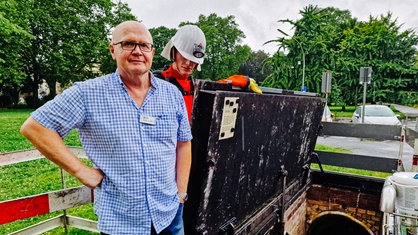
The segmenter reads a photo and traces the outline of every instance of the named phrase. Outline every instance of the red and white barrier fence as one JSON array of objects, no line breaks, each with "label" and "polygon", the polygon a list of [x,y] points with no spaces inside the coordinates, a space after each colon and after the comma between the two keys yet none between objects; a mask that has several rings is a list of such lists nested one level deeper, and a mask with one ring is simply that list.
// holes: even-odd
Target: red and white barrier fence
[{"label": "red and white barrier fence", "polygon": [[91,189],[85,186],[81,186],[73,188],[65,189],[22,198],[0,202],[0,224],[10,223],[12,221],[24,219],[45,214],[86,204],[93,202],[93,194]]},{"label": "red and white barrier fence", "polygon": [[[88,204],[93,202],[93,190],[85,186],[70,188],[19,198],[0,202],[0,225],[9,223],[14,221],[42,215],[83,205]],[[62,215],[18,231],[10,234],[38,234],[60,226],[71,226],[91,231],[97,232],[97,222],[80,218],[69,216],[65,213]],[[0,154],[0,167],[17,163],[44,158],[44,156],[34,149],[29,150],[25,150]],[[70,147],[71,151],[81,158],[86,158],[84,150],[79,147]]]}]

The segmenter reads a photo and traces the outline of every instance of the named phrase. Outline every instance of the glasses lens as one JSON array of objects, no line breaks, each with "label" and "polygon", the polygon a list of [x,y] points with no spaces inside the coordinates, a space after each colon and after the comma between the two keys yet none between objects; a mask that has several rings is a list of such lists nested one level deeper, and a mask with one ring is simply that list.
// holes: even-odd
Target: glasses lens
[{"label": "glasses lens", "polygon": [[133,50],[138,46],[141,51],[146,52],[151,52],[153,47],[154,46],[150,43],[138,43],[126,41],[123,41],[116,44],[121,44],[122,49],[124,50],[128,50],[132,51]]},{"label": "glasses lens", "polygon": [[121,41],[121,45],[122,49],[127,50],[133,50],[135,48],[136,44],[137,43],[127,41],[123,41],[122,43]]},{"label": "glasses lens", "polygon": [[153,45],[149,43],[140,43],[142,44],[138,44],[141,50],[141,51],[148,52],[152,51],[152,49]]}]

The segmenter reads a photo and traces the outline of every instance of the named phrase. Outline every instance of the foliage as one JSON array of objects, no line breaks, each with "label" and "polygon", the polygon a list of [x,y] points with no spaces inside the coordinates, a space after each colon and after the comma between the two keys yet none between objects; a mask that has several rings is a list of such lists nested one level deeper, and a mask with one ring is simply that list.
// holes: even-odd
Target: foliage
[{"label": "foliage", "polygon": [[272,73],[266,77],[266,79],[260,84],[263,86],[276,88],[280,88],[288,90],[291,90],[298,86],[297,81],[294,79],[297,78],[294,68],[290,61],[290,57],[287,57],[282,51],[277,51],[274,55],[266,60],[264,63],[272,67]]},{"label": "foliage", "polygon": [[[7,20],[5,30],[1,30],[0,45],[7,43],[6,50],[11,49],[11,56],[18,59],[7,58],[6,64],[10,63],[13,68],[9,74],[0,73],[1,89],[5,92],[5,87],[9,86],[14,88],[13,99],[17,102],[17,94],[21,91],[28,93],[37,94],[39,84],[45,79],[51,89],[51,96],[55,95],[55,86],[57,82],[65,85],[75,81],[84,80],[98,75],[110,66],[108,48],[110,29],[121,21],[135,19],[127,5],[120,2],[116,4],[109,0],[66,0],[44,1],[28,0],[14,1],[3,1],[0,5],[1,12],[0,17]],[[4,65],[0,63],[0,70],[4,71]],[[0,48],[0,55],[5,53]]]},{"label": "foliage", "polygon": [[[387,15],[379,18],[370,17],[369,22],[361,23],[351,30],[346,30],[343,34],[343,39],[340,44],[341,48],[340,52],[343,58],[357,58],[357,61],[351,64],[357,64],[357,67],[348,67],[350,73],[355,73],[361,65],[372,66],[373,70],[372,82],[368,94],[368,98],[374,102],[380,101],[391,102],[398,102],[402,103],[398,96],[397,91],[402,90],[409,90],[418,72],[417,68],[414,64],[416,51],[415,46],[418,42],[418,38],[413,31],[407,30],[400,33],[400,26],[396,25],[396,21],[391,21],[391,13]],[[337,82],[342,86],[346,86],[350,90],[356,90],[357,94],[361,94],[362,86],[357,85],[359,80],[354,77],[345,77]],[[352,93],[352,97],[345,98],[346,101],[351,100],[355,102],[359,102],[363,96],[358,95],[354,98]]]},{"label": "foliage", "polygon": [[272,66],[266,63],[265,62],[269,55],[263,51],[259,51],[255,52],[251,51],[250,57],[248,59],[245,63],[241,64],[239,70],[239,74],[243,74],[255,79],[255,81],[259,83],[263,81],[272,71]]},{"label": "foliage", "polygon": [[[371,102],[394,102],[403,103],[405,93],[394,92],[399,90],[407,92],[416,91],[418,70],[416,57],[417,51],[418,37],[414,31],[410,30],[401,31],[397,21],[392,19],[391,13],[377,17],[370,16],[368,22],[361,22],[351,16],[349,11],[330,7],[322,9],[315,6],[309,5],[300,12],[303,17],[299,20],[278,20],[281,22],[290,24],[296,29],[292,38],[282,37],[269,41],[279,43],[278,52],[265,62],[273,65],[273,72],[262,85],[295,90],[301,86],[303,72],[300,65],[305,53],[306,70],[305,84],[310,92],[321,93],[322,73],[328,70],[332,72],[332,87],[330,97],[331,102],[343,105],[354,105],[362,99],[362,87],[359,83],[359,75],[360,67],[371,66],[373,70],[372,83],[368,86],[367,99]],[[286,36],[288,35],[279,29],[277,30]]]},{"label": "foliage", "polygon": [[[238,73],[239,66],[249,58],[251,48],[245,45],[243,46],[239,44],[245,36],[243,32],[239,29],[234,16],[228,16],[224,18],[220,17],[213,13],[208,16],[200,15],[196,24],[196,25],[200,27],[205,34],[207,42],[207,47],[205,53],[206,54],[204,63],[202,66],[202,71],[197,74],[197,78],[202,79],[218,80]],[[181,25],[191,23],[189,22],[183,22]]]},{"label": "foliage", "polygon": [[170,29],[166,27],[162,26],[159,27],[155,28],[150,28],[149,31],[150,31],[153,38],[153,42],[155,49],[155,56],[154,54],[152,69],[155,70],[164,70],[164,68],[170,64],[172,63],[165,58],[161,56],[161,53],[168,42],[175,34],[177,30],[175,29]]},{"label": "foliage", "polygon": [[412,104],[418,104],[418,92],[414,91],[399,91],[398,96],[399,101],[400,99],[400,103],[405,104],[412,106],[414,105]]},{"label": "foliage", "polygon": [[[322,73],[328,70],[332,73],[332,88],[328,98],[330,103],[342,105],[354,105],[362,99],[363,89],[358,80],[360,67],[369,66],[373,68],[372,83],[367,86],[367,98],[369,102],[389,102],[405,104],[418,103],[416,92],[418,88],[418,68],[417,55],[418,35],[412,30],[401,31],[401,27],[390,13],[376,17],[370,16],[368,21],[362,22],[352,17],[349,11],[330,7],[325,8],[309,5],[300,11],[301,18],[297,20],[282,19],[278,21],[290,24],[294,29],[294,35],[290,37],[279,29],[284,35],[266,43],[277,43],[278,51],[270,56],[262,51],[254,52],[246,45],[242,45],[242,39],[246,37],[235,21],[235,16],[220,17],[213,13],[207,16],[200,15],[197,22],[181,22],[179,26],[186,24],[197,24],[205,33],[207,41],[206,57],[201,71],[194,74],[194,78],[216,80],[235,74],[244,74],[254,78],[263,86],[294,90],[299,90],[303,81],[309,92],[321,93]],[[56,0],[47,2],[34,0],[12,0],[0,2],[0,106],[4,107],[18,102],[19,94],[36,94],[40,83],[45,79],[52,91],[50,98],[55,95],[55,85],[59,82],[64,88],[73,82],[113,72],[116,66],[108,51],[110,32],[113,26],[125,20],[134,20],[131,10],[123,1],[109,0]],[[169,39],[175,34],[176,30],[161,26],[150,30],[153,36],[156,52],[152,69],[160,70],[171,63],[159,55]],[[35,95],[26,100],[35,106],[42,104]],[[306,66],[303,70],[303,60]]]},{"label": "foliage", "polygon": [[[18,11],[16,1],[12,0],[10,1],[1,1],[0,4],[0,106],[4,107],[9,105],[18,99],[17,98],[19,89],[25,78],[25,59],[23,54],[28,46],[28,42],[34,38],[25,29],[27,24],[28,23],[22,20],[22,13]],[[11,11],[11,14],[6,14],[7,11]]]}]

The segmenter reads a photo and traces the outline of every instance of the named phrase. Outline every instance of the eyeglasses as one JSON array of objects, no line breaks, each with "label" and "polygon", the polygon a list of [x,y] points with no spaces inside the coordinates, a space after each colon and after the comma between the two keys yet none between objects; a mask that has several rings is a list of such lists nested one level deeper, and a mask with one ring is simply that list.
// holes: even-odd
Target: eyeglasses
[{"label": "eyeglasses", "polygon": [[122,49],[124,50],[131,51],[135,50],[137,46],[138,46],[141,51],[144,52],[151,52],[153,48],[153,44],[149,43],[139,43],[128,41],[121,41],[117,43],[112,44],[115,45],[116,45],[120,44]]}]

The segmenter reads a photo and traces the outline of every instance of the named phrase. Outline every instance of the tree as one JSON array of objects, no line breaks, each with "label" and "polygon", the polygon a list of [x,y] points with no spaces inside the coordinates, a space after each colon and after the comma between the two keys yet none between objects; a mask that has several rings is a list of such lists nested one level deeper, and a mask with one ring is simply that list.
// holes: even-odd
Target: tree
[{"label": "tree", "polygon": [[[28,44],[33,38],[25,29],[25,22],[21,18],[22,13],[16,10],[16,1],[2,1],[0,4],[0,108],[17,102],[18,92],[25,78],[25,59],[22,55],[26,51]],[[13,12],[13,14],[4,14],[9,11]]]},{"label": "tree", "polygon": [[[202,71],[196,74],[198,79],[203,79],[218,80],[238,73],[239,66],[247,60],[250,54],[251,49],[247,45],[242,46],[241,44],[242,40],[245,36],[243,32],[239,29],[234,16],[229,16],[222,18],[213,13],[208,16],[200,15],[196,24],[196,25],[200,27],[205,34],[207,43],[207,47],[205,53],[205,60],[202,66]],[[179,26],[186,24],[194,24],[189,22],[182,22]]]},{"label": "tree", "polygon": [[400,94],[410,97],[412,95],[394,91],[400,89],[410,92],[416,90],[417,68],[416,64],[417,42],[417,36],[413,30],[400,31],[400,27],[395,20],[391,20],[391,14],[383,15],[378,18],[371,16],[368,22],[359,22],[356,18],[352,18],[349,11],[344,11],[334,8],[327,8],[323,9],[310,5],[301,10],[302,19],[296,21],[288,20],[279,20],[290,24],[296,29],[292,38],[281,37],[269,42],[277,42],[283,53],[277,53],[267,60],[269,64],[284,63],[274,67],[273,73],[274,77],[268,77],[266,84],[288,89],[297,89],[300,85],[300,67],[297,62],[301,61],[301,46],[306,54],[306,73],[305,82],[309,91],[319,93],[321,88],[322,73],[329,70],[333,73],[331,100],[343,104],[354,104],[358,102],[361,87],[359,83],[359,71],[362,66],[373,66],[373,81],[369,89],[374,89],[367,94],[370,101],[378,101],[395,102],[400,101]]},{"label": "tree", "polygon": [[[108,47],[110,31],[113,26],[125,20],[135,20],[127,5],[120,2],[116,4],[109,0],[62,0],[50,1],[22,0],[18,2],[8,1],[8,6],[3,9],[4,18],[10,19],[24,31],[31,35],[32,39],[26,41],[23,50],[18,53],[24,62],[20,64],[24,69],[26,90],[35,94],[33,99],[37,99],[38,84],[45,79],[51,89],[51,96],[55,96],[55,86],[57,82],[65,85],[75,81],[84,80],[103,73],[107,69],[101,65],[111,65]],[[8,83],[14,82],[8,78]],[[4,38],[5,42],[11,38]],[[25,86],[20,88],[25,90]]]},{"label": "tree", "polygon": [[[395,20],[391,20],[392,16],[390,13],[376,17],[370,16],[369,21],[360,23],[350,30],[344,31],[340,52],[342,58],[346,58],[343,64],[352,66],[346,66],[349,72],[358,74],[359,68],[363,66],[372,66],[373,70],[372,82],[368,94],[368,99],[371,101],[402,102],[398,97],[398,91],[412,90],[415,85],[415,81],[417,73],[417,68],[415,64],[416,46],[418,43],[418,37],[413,31],[409,30],[400,33],[400,27]],[[358,76],[354,77],[345,77],[338,83],[342,86],[344,86],[351,90],[357,90],[357,94],[361,94],[362,86],[358,86]],[[352,97],[352,92],[350,97],[346,97],[345,100],[353,100],[358,103],[361,99],[361,96]],[[349,58],[356,58],[350,61]]]},{"label": "tree", "polygon": [[174,36],[177,30],[175,29],[170,29],[164,26],[159,26],[161,27],[153,28],[149,29],[153,37],[153,41],[155,49],[155,56],[154,54],[152,69],[155,70],[164,70],[164,67],[172,63],[165,58],[160,55],[168,41]]},{"label": "tree", "polygon": [[273,68],[266,63],[265,62],[269,55],[263,51],[260,50],[256,52],[251,51],[251,53],[249,59],[244,63],[240,65],[239,69],[239,73],[242,74],[246,75],[254,79],[255,79],[255,81],[259,83],[263,81],[271,72]]},{"label": "tree", "polygon": [[261,86],[291,90],[295,88],[297,84],[295,77],[297,77],[293,64],[290,60],[290,57],[286,56],[282,51],[278,50],[273,56],[266,59],[264,63],[272,68],[272,71],[261,84]]}]

